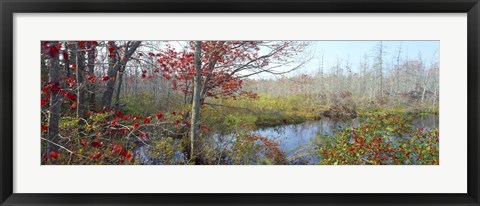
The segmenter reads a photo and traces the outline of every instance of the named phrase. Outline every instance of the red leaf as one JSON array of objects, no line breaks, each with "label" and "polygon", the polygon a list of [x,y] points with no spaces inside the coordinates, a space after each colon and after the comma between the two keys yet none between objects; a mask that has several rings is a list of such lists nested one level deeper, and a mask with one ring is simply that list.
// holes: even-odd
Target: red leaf
[{"label": "red leaf", "polygon": [[85,41],[77,41],[77,42],[80,47],[84,47],[85,43]]},{"label": "red leaf", "polygon": [[164,114],[160,113],[156,114],[156,119],[164,119]]},{"label": "red leaf", "polygon": [[119,155],[122,156],[123,156],[130,160],[134,157],[133,156],[130,152],[126,150],[122,150]]},{"label": "red leaf", "polygon": [[[48,82],[48,84],[47,82],[43,88],[42,87],[42,92],[47,93],[45,94],[48,95],[50,94],[46,92],[48,92],[51,91],[52,93],[57,94],[60,90],[62,88],[59,83],[60,82]],[[47,96],[46,97],[48,98]]]},{"label": "red leaf", "polygon": [[49,101],[46,99],[41,99],[41,106],[42,106],[46,105]]},{"label": "red leaf", "polygon": [[84,138],[81,139],[81,144],[84,146],[86,146],[87,142],[88,141]]},{"label": "red leaf", "polygon": [[41,125],[41,131],[45,131],[48,130],[48,125]]},{"label": "red leaf", "polygon": [[92,142],[91,145],[91,146],[99,148],[103,145],[103,142],[101,142],[97,140],[96,140]]},{"label": "red leaf", "polygon": [[67,98],[69,100],[73,102],[77,102],[76,101],[77,96],[73,93],[66,91],[62,91],[61,94]]},{"label": "red leaf", "polygon": [[146,124],[150,124],[151,120],[151,118],[150,117],[146,117],[144,120],[145,125]]},{"label": "red leaf", "polygon": [[116,153],[120,153],[122,150],[123,149],[121,145],[117,144],[113,146],[112,151],[112,152]]},{"label": "red leaf", "polygon": [[126,133],[126,129],[120,129],[119,131],[118,129],[118,134],[121,135],[125,134]]},{"label": "red leaf", "polygon": [[63,53],[63,59],[66,61],[68,61],[68,54],[65,50]]},{"label": "red leaf", "polygon": [[87,77],[88,80],[92,83],[96,83],[96,76],[92,74],[89,74]]},{"label": "red leaf", "polygon": [[56,58],[56,57],[59,52],[59,48],[58,48],[54,46],[50,46],[49,49],[49,55],[52,59]]},{"label": "red leaf", "polygon": [[107,81],[111,78],[108,76],[103,76],[102,79],[103,81]]},{"label": "red leaf", "polygon": [[112,120],[111,125],[116,126],[117,124],[117,117],[116,117]]},{"label": "red leaf", "polygon": [[170,78],[171,78],[169,74],[165,73],[162,75],[165,79],[170,80]]},{"label": "red leaf", "polygon": [[70,77],[68,78],[65,79],[65,80],[69,85],[69,87],[71,87],[75,86],[76,82],[76,80],[74,78]]},{"label": "red leaf", "polygon": [[54,151],[50,151],[49,156],[54,159],[58,158],[59,154],[58,153]]},{"label": "red leaf", "polygon": [[91,157],[93,159],[97,159],[101,158],[102,155],[99,153],[95,153],[97,154],[92,154]]}]

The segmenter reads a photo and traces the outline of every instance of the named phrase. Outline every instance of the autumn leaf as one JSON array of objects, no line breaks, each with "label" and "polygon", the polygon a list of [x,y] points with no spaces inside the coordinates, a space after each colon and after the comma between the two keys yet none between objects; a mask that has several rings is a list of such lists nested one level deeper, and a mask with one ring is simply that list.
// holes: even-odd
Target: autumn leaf
[{"label": "autumn leaf", "polygon": [[150,117],[146,117],[144,120],[144,124],[150,124],[151,120],[151,118]]},{"label": "autumn leaf", "polygon": [[49,156],[53,159],[57,159],[59,155],[60,154],[54,151],[50,151]]}]

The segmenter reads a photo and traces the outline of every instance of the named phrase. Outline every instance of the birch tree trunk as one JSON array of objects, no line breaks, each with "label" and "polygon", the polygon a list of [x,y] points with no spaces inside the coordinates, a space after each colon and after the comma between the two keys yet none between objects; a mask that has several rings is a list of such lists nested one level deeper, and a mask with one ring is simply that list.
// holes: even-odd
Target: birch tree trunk
[{"label": "birch tree trunk", "polygon": [[427,89],[428,83],[430,76],[430,71],[428,71],[427,70],[426,75],[424,79],[422,87],[423,87],[422,92],[421,100],[422,104],[424,102],[425,94]]},{"label": "birch tree trunk", "polygon": [[191,126],[190,139],[191,147],[190,154],[190,158],[193,159],[194,155],[194,143],[198,136],[199,131],[200,127],[199,121],[200,111],[200,103],[202,83],[200,82],[202,81],[201,77],[202,73],[201,50],[201,41],[196,41],[195,44],[195,56],[194,58],[196,70],[196,75],[194,79],[194,86],[192,106],[192,113]]},{"label": "birch tree trunk", "polygon": [[380,41],[379,59],[380,78],[380,98],[382,102],[383,100],[383,92],[384,88],[383,75],[383,41]]}]

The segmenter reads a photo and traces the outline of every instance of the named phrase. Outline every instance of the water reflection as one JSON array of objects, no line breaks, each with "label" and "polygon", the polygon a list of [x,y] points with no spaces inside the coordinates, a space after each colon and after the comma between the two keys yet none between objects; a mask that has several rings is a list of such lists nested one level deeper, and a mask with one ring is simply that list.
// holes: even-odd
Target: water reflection
[{"label": "water reflection", "polygon": [[311,139],[318,134],[331,136],[337,131],[350,126],[356,127],[360,123],[358,119],[351,120],[345,122],[332,120],[328,118],[324,118],[319,120],[315,121],[292,125],[286,125],[268,128],[260,129],[253,131],[253,133],[257,134],[274,139],[279,140],[280,142],[280,148],[288,153],[289,152],[301,146],[309,143]]},{"label": "water reflection", "polygon": [[[279,144],[280,149],[284,151],[291,164],[314,164],[320,160],[313,153],[312,139],[318,135],[323,135],[332,136],[338,131],[348,127],[356,127],[362,123],[362,120],[358,118],[345,121],[338,121],[327,118],[325,118],[315,121],[305,122],[300,124],[286,125],[257,129],[250,132],[279,141],[280,145]],[[215,150],[228,150],[235,140],[235,136],[232,134],[225,134],[215,133],[212,137],[212,145]],[[432,129],[438,127],[438,115],[423,115],[412,121],[415,128],[421,128]],[[141,147],[135,151],[138,158],[142,159],[144,164],[162,164],[162,162],[158,162],[147,153],[150,148],[145,147]],[[182,161],[177,162],[185,162],[187,158],[181,157]]]},{"label": "water reflection", "polygon": [[[348,127],[356,127],[361,124],[362,120],[358,118],[346,121],[338,121],[327,118],[320,119],[320,120],[293,125],[286,125],[274,127],[255,130],[253,133],[257,134],[280,141],[280,148],[285,152],[287,157],[291,157],[300,153],[304,153],[303,160],[307,159],[311,164],[319,161],[313,157],[309,157],[309,155],[313,155],[313,151],[311,151],[311,139],[317,136],[317,134],[331,136],[338,131]],[[438,115],[425,115],[413,120],[413,125],[417,128],[422,128],[430,129],[438,127]]]},{"label": "water reflection", "polygon": [[413,123],[416,128],[422,128],[430,129],[437,128],[439,125],[439,116],[437,115],[425,115],[413,120]]}]

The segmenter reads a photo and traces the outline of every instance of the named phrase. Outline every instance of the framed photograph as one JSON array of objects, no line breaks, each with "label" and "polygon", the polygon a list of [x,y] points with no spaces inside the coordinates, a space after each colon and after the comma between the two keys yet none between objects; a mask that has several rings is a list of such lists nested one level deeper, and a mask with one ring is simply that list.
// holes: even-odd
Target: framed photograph
[{"label": "framed photograph", "polygon": [[2,20],[1,44],[1,168],[0,183],[1,205],[300,205],[365,205],[376,204],[399,205],[479,205],[479,127],[478,123],[479,61],[479,0],[454,1],[450,0],[387,1],[353,0],[327,1],[317,0],[296,2],[289,0],[232,1],[188,0],[174,1],[152,0],[138,2],[130,0],[99,1],[1,0],[0,4]]}]

